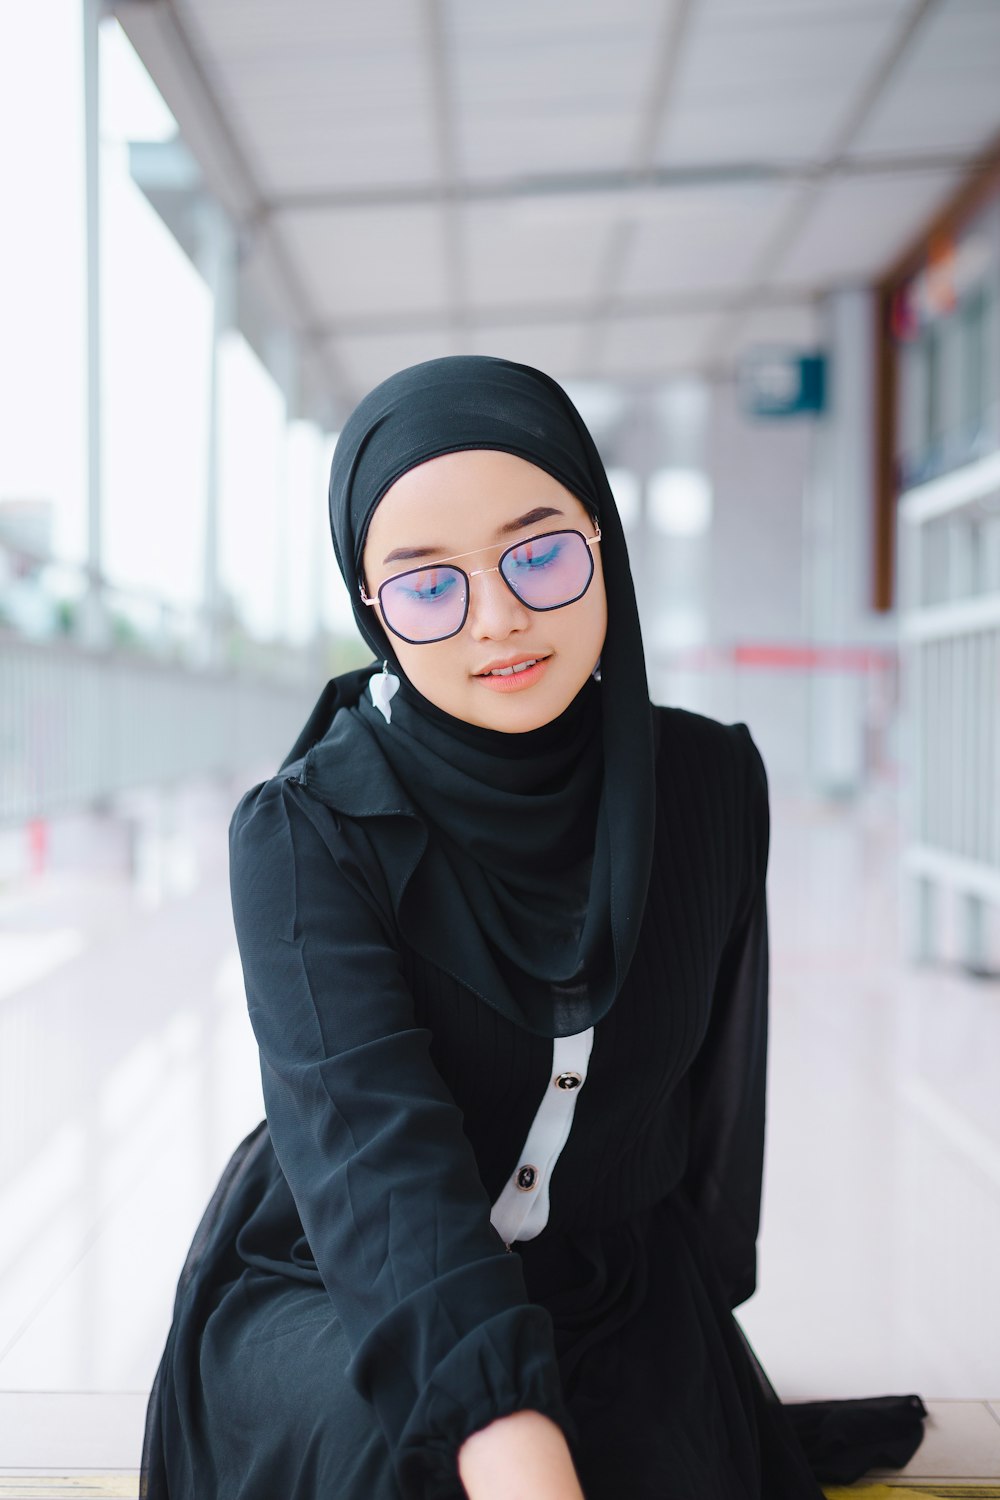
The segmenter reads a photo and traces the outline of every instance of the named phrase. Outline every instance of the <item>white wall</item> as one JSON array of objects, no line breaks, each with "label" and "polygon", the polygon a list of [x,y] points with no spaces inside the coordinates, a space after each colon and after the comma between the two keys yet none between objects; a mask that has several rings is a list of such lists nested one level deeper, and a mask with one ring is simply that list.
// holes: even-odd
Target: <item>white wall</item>
[{"label": "white wall", "polygon": [[[801,643],[803,639],[802,560],[803,499],[808,478],[814,418],[751,421],[740,412],[734,384],[722,381],[712,387],[703,458],[713,489],[713,518],[701,558],[690,557],[691,568],[699,573],[708,650],[743,644]],[[744,720],[750,726],[774,783],[801,785],[806,780],[806,691],[802,672],[787,669],[710,667],[681,671],[667,667],[654,649],[649,650],[652,696],[730,722]],[[662,567],[664,551],[673,553],[673,570],[683,573],[687,565],[683,553],[690,539],[653,539],[658,565]]]}]

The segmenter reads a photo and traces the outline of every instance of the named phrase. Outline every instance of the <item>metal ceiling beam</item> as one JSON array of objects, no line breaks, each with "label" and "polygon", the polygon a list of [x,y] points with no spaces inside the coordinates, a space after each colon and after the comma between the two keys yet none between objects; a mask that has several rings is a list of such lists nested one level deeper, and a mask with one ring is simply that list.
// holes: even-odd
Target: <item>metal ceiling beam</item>
[{"label": "metal ceiling beam", "polygon": [[593,196],[626,200],[630,195],[668,194],[672,191],[793,183],[824,185],[836,181],[923,173],[969,166],[969,153],[928,152],[853,158],[846,156],[815,163],[789,162],[731,161],[690,166],[648,167],[644,169],[534,175],[486,180],[463,180],[284,194],[259,201],[256,212],[260,218],[286,213],[323,213],[373,208],[432,207],[445,204],[466,205]]},{"label": "metal ceiling beam", "polygon": [[[738,293],[727,296],[716,291],[682,293],[664,297],[616,298],[609,302],[605,316],[612,322],[661,316],[678,317],[756,311],[772,308],[803,308],[813,306],[821,294],[819,290],[810,288],[780,290],[771,288],[750,298]],[[314,325],[310,331],[313,339],[326,340],[353,337],[382,337],[395,333],[424,333],[439,332],[451,326],[449,309],[443,308],[438,311],[394,312],[383,315],[339,319],[332,323]],[[576,303],[479,306],[466,310],[467,327],[474,329],[526,325],[564,325],[589,321],[593,314],[592,304],[588,301]]]}]

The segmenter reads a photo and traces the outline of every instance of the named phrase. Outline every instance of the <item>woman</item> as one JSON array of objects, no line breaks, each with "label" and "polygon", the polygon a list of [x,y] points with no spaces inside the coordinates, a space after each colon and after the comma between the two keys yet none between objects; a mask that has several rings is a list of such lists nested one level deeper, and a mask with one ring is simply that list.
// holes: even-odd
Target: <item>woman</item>
[{"label": "woman", "polygon": [[[483,356],[425,362],[384,381],[352,413],[336,446],[329,489],[333,545],[376,665],[331,680],[280,772],[243,796],[230,823],[233,911],[261,1064],[266,1117],[231,1159],[189,1251],[147,1418],[142,1493],[174,1500],[418,1500],[580,1500],[815,1500],[838,1452],[848,1480],[876,1462],[904,1463],[920,1441],[919,1397],[782,1408],[730,1311],[754,1292],[763,1146],[768,959],[765,878],[770,834],[766,772],[747,727],[650,704],[627,549],[606,476],[589,433],[561,386],[533,368]],[[835,1415],[863,1419],[846,1437],[830,1430]]]}]

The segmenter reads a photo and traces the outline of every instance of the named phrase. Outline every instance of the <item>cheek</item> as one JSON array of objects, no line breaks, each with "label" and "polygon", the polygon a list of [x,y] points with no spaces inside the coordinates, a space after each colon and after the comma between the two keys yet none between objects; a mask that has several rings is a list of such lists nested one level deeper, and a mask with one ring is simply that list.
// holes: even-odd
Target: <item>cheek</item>
[{"label": "cheek", "polygon": [[397,659],[410,682],[428,697],[433,697],[435,686],[455,682],[455,641],[458,637],[441,642],[418,646],[398,640],[394,642]]},{"label": "cheek", "polygon": [[432,680],[437,668],[446,665],[450,654],[448,650],[455,643],[450,639],[443,642],[418,645],[404,641],[387,629],[382,615],[381,608],[377,606],[375,611],[384,632],[391,643],[394,654],[406,676],[417,686],[423,681]]},{"label": "cheek", "polygon": [[582,621],[581,637],[586,637],[581,642],[581,646],[589,650],[596,644],[599,650],[603,643],[607,625],[607,603],[602,577],[599,571],[596,571],[590,587],[581,602],[585,609]]}]

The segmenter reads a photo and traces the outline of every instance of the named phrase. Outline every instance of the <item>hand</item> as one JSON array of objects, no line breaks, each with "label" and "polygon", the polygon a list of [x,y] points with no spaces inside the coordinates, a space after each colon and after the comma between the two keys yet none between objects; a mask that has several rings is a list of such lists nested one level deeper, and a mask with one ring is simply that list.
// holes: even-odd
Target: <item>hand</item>
[{"label": "hand", "polygon": [[470,1500],[585,1500],[563,1432],[556,1423],[542,1413],[532,1410],[523,1410],[498,1419],[469,1436],[458,1451],[459,1476]]}]

